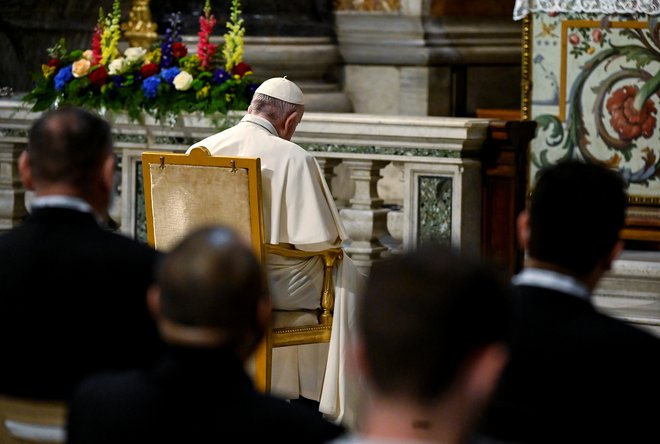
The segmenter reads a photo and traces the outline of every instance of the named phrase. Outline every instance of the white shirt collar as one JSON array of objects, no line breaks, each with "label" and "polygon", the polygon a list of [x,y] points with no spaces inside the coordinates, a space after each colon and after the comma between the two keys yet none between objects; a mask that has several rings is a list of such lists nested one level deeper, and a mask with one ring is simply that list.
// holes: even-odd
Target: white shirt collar
[{"label": "white shirt collar", "polygon": [[278,133],[274,126],[266,119],[256,115],[251,114],[247,114],[240,120],[243,122],[250,122],[258,125],[263,127],[273,135],[279,137]]},{"label": "white shirt collar", "polygon": [[51,195],[36,197],[30,202],[30,210],[37,208],[54,207],[71,209],[92,214],[94,214],[92,207],[84,200],[77,197],[61,195]]},{"label": "white shirt collar", "polygon": [[586,300],[590,300],[590,293],[586,286],[574,278],[570,276],[553,271],[536,268],[525,268],[522,272],[514,276],[511,281],[513,285],[526,285],[540,287],[558,291],[569,294]]}]

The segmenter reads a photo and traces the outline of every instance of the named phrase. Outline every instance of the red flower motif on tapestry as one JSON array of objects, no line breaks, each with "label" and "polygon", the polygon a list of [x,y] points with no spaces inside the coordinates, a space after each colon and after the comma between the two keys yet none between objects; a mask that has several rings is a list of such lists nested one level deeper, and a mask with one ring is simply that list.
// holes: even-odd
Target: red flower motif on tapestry
[{"label": "red flower motif on tapestry", "polygon": [[656,123],[655,113],[658,111],[650,98],[643,105],[640,110],[635,109],[634,104],[635,97],[638,91],[637,87],[633,85],[628,85],[614,91],[610,98],[607,100],[606,107],[611,116],[610,123],[613,128],[617,131],[621,140],[626,141],[634,140],[642,136],[646,138],[650,138],[654,131]]}]

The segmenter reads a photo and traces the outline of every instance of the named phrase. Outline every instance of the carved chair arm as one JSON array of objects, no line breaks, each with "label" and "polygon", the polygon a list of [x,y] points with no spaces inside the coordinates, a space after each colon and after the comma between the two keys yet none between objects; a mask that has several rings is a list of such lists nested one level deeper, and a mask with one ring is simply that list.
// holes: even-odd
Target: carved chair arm
[{"label": "carved chair arm", "polygon": [[343,249],[339,247],[331,248],[314,252],[300,250],[281,245],[267,244],[265,246],[266,253],[274,254],[286,257],[299,258],[308,258],[318,256],[322,258],[324,266],[323,285],[322,292],[320,296],[321,306],[321,313],[319,317],[319,325],[332,325],[332,318],[334,307],[334,286],[332,274],[335,263],[343,258]]}]

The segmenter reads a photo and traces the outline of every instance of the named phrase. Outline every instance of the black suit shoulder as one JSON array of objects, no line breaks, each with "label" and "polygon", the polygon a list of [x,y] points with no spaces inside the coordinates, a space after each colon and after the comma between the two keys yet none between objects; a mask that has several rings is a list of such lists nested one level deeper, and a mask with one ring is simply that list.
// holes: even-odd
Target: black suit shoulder
[{"label": "black suit shoulder", "polygon": [[523,443],[568,442],[611,442],[618,439],[622,442],[649,442],[657,439],[652,410],[640,401],[645,398],[656,399],[660,393],[660,339],[648,333],[598,311],[590,301],[557,291],[529,286],[514,286],[512,290],[510,356],[490,407],[484,416],[479,433],[499,440]]},{"label": "black suit shoulder", "polygon": [[[3,290],[0,299],[0,345],[12,366],[0,366],[0,391],[13,395],[60,399],[69,396],[74,385],[84,376],[92,372],[112,368],[126,368],[152,362],[161,347],[155,325],[146,307],[146,290],[153,281],[155,268],[159,254],[147,245],[101,228],[91,214],[62,208],[38,209],[20,226],[0,236],[0,280]],[[43,371],[44,363],[48,363],[48,372]]]},{"label": "black suit shoulder", "polygon": [[267,439],[274,442],[305,443],[323,443],[343,433],[345,429],[287,401],[257,392],[243,370],[235,362],[229,361],[222,365],[214,358],[197,356],[186,351],[180,361],[166,356],[153,371],[136,371],[99,375],[85,380],[76,391],[70,406],[69,431],[69,444],[84,443],[135,443],[154,442],[167,443],[220,441],[224,438],[238,436],[246,442],[258,439]]}]

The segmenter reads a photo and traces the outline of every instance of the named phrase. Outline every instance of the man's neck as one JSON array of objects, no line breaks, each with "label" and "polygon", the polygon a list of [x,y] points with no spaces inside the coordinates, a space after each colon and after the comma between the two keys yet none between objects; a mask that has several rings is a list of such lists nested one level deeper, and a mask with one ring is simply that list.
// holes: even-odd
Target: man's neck
[{"label": "man's neck", "polygon": [[581,283],[586,287],[589,292],[593,292],[604,272],[599,267],[586,274],[578,274],[565,268],[552,263],[529,257],[525,260],[524,268],[533,268],[550,271],[569,276]]},{"label": "man's neck", "polygon": [[435,405],[431,407],[421,407],[402,400],[373,399],[370,406],[366,408],[364,417],[359,426],[359,434],[365,438],[374,439],[380,438],[408,442],[454,444],[461,443],[465,434],[464,425],[466,421],[464,416],[460,414],[461,409],[450,409],[446,406]]}]

